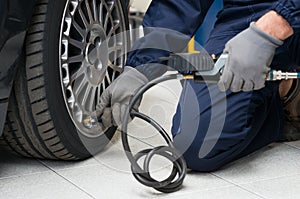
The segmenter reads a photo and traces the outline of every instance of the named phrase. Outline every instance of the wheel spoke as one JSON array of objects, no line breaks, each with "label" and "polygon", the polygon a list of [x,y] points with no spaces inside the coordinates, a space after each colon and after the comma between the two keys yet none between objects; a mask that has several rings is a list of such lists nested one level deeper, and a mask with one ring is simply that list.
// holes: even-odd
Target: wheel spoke
[{"label": "wheel spoke", "polygon": [[69,43],[81,50],[84,49],[84,43],[80,41],[76,40],[70,38],[69,41]]},{"label": "wheel spoke", "polygon": [[122,50],[123,50],[123,46],[119,45],[110,47],[109,48],[108,52],[109,54],[115,52]]},{"label": "wheel spoke", "polygon": [[71,74],[71,79],[70,83],[72,83],[78,79],[80,79],[83,74],[84,76],[85,68],[84,67],[80,67],[79,70],[77,70],[72,76]]},{"label": "wheel spoke", "polygon": [[78,23],[74,20],[72,24],[73,24],[74,27],[81,36],[83,39],[85,36],[86,31],[80,27]]},{"label": "wheel spoke", "polygon": [[101,84],[97,86],[97,90],[98,90],[96,98],[96,103],[99,103],[101,96],[103,92],[104,91],[100,88],[102,87]]},{"label": "wheel spoke", "polygon": [[107,36],[107,38],[110,38],[111,37],[114,32],[115,34],[115,32],[119,27],[120,29],[120,24],[118,23],[114,26],[113,26]]},{"label": "wheel spoke", "polygon": [[111,79],[113,82],[115,79],[116,75],[116,71],[113,71],[113,73]]},{"label": "wheel spoke", "polygon": [[69,61],[67,62],[72,63],[79,63],[83,61],[84,56],[81,54],[80,55],[76,55],[76,56],[69,57]]},{"label": "wheel spoke", "polygon": [[90,24],[92,24],[94,21],[93,15],[90,5],[89,0],[85,0],[85,3],[87,11]]},{"label": "wheel spoke", "polygon": [[103,92],[106,88],[106,85],[105,80],[104,78],[101,84]]},{"label": "wheel spoke", "polygon": [[112,82],[110,78],[111,78],[107,70],[106,73],[105,77],[107,81],[108,84],[110,85]]},{"label": "wheel spoke", "polygon": [[[109,1],[109,7],[108,5],[109,9],[109,13],[112,13],[113,9],[114,9],[116,4],[115,5],[115,1]],[[111,15],[110,14],[110,16],[111,16]]]},{"label": "wheel spoke", "polygon": [[73,91],[76,98],[78,98],[79,94],[81,93],[83,89],[86,85],[87,84],[88,84],[87,80],[84,78],[77,78],[74,84]]},{"label": "wheel spoke", "polygon": [[106,31],[107,29],[107,27],[109,19],[109,12],[108,12],[105,17],[103,26]]},{"label": "wheel spoke", "polygon": [[96,87],[92,87],[91,92],[89,96],[89,98],[87,102],[87,107],[89,111],[94,111],[95,107],[96,99]]},{"label": "wheel spoke", "polygon": [[88,29],[89,24],[87,20],[85,15],[82,10],[81,7],[77,10],[79,10],[79,14],[86,29]]},{"label": "wheel spoke", "polygon": [[88,83],[87,88],[83,91],[82,104],[81,102],[82,106],[88,107],[87,106],[88,104],[87,103],[90,93],[93,87],[89,84]]},{"label": "wheel spoke", "polygon": [[106,31],[107,29],[107,28],[109,20],[111,20],[111,12],[113,11],[115,4],[114,2],[110,2],[109,6],[108,4],[107,7],[107,13],[106,13],[103,26]]},{"label": "wheel spoke", "polygon": [[108,63],[108,67],[109,67],[115,71],[120,72],[122,72],[123,68],[122,70],[122,67],[119,67],[114,64],[110,61]]},{"label": "wheel spoke", "polygon": [[94,17],[95,21],[98,21],[99,18],[98,15],[97,7],[96,0],[93,0],[93,9]]},{"label": "wheel spoke", "polygon": [[99,13],[99,20],[100,24],[103,24],[103,10],[104,4],[103,6],[103,2],[102,0],[99,6],[99,10],[98,15]]}]

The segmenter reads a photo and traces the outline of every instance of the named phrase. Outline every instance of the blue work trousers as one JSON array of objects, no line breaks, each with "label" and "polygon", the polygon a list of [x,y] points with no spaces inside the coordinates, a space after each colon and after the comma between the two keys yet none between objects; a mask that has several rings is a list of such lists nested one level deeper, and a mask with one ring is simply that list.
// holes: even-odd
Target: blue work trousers
[{"label": "blue work trousers", "polygon": [[[223,166],[228,163],[251,153],[277,140],[282,132],[283,126],[283,111],[278,91],[279,82],[266,82],[265,88],[257,91],[233,93],[229,91],[225,93],[220,92],[216,85],[197,84],[192,81],[185,81],[176,114],[173,119],[172,133],[174,137],[175,145],[179,150],[183,154],[189,168],[198,171],[213,171]],[[285,41],[284,45],[277,49],[275,57],[271,66],[272,69],[280,69],[284,71],[295,69],[300,65],[299,57],[300,53],[300,42],[299,35],[295,35]],[[220,49],[224,47],[226,41],[235,35],[220,36],[212,35],[206,45],[206,49],[211,53],[220,53]],[[218,23],[215,27],[218,28]]]}]

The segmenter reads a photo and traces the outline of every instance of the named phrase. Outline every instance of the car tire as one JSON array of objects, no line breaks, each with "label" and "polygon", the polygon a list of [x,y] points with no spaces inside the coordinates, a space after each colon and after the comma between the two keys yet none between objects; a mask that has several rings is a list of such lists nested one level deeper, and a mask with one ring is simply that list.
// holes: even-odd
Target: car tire
[{"label": "car tire", "polygon": [[[29,29],[27,33],[24,50],[24,61],[20,61],[18,70],[9,102],[7,117],[2,140],[8,148],[22,156],[49,159],[75,160],[84,159],[102,150],[109,142],[116,130],[115,126],[101,133],[99,126],[89,127],[83,125],[84,118],[88,116],[95,111],[95,104],[103,91],[122,71],[127,49],[129,45],[127,35],[121,33],[128,29],[128,22],[125,1],[115,0],[37,0]],[[105,48],[99,58],[92,56],[92,52],[97,53]],[[76,84],[85,84],[82,88]],[[88,107],[84,104],[88,98]],[[114,40],[107,37],[111,37],[115,36]],[[89,60],[93,58],[93,63]]]}]

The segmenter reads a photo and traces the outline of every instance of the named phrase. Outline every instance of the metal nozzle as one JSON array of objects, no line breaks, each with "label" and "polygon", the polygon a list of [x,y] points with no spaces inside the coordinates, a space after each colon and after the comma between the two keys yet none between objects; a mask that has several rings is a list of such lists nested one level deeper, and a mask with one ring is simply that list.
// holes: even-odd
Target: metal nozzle
[{"label": "metal nozzle", "polygon": [[91,116],[87,117],[87,118],[83,120],[83,124],[85,127],[90,129],[97,124],[98,120],[97,122],[97,119]]}]

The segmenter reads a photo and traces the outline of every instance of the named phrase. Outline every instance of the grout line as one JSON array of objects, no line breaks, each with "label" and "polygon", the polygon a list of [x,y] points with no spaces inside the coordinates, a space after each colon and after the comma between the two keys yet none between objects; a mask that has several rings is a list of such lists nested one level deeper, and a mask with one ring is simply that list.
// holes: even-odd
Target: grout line
[{"label": "grout line", "polygon": [[60,174],[56,171],[42,162],[41,162],[42,164],[53,172],[57,175],[59,176],[74,186],[78,189],[83,192],[89,196],[94,199],[97,199],[92,195],[90,194],[80,187],[78,186],[74,183],[68,179],[64,177],[64,176]]},{"label": "grout line", "polygon": [[259,197],[259,198],[266,199],[266,198],[259,194],[247,189],[246,188],[231,181],[221,177],[213,173],[209,173],[212,175],[229,183],[234,185],[247,192],[255,195]]}]

